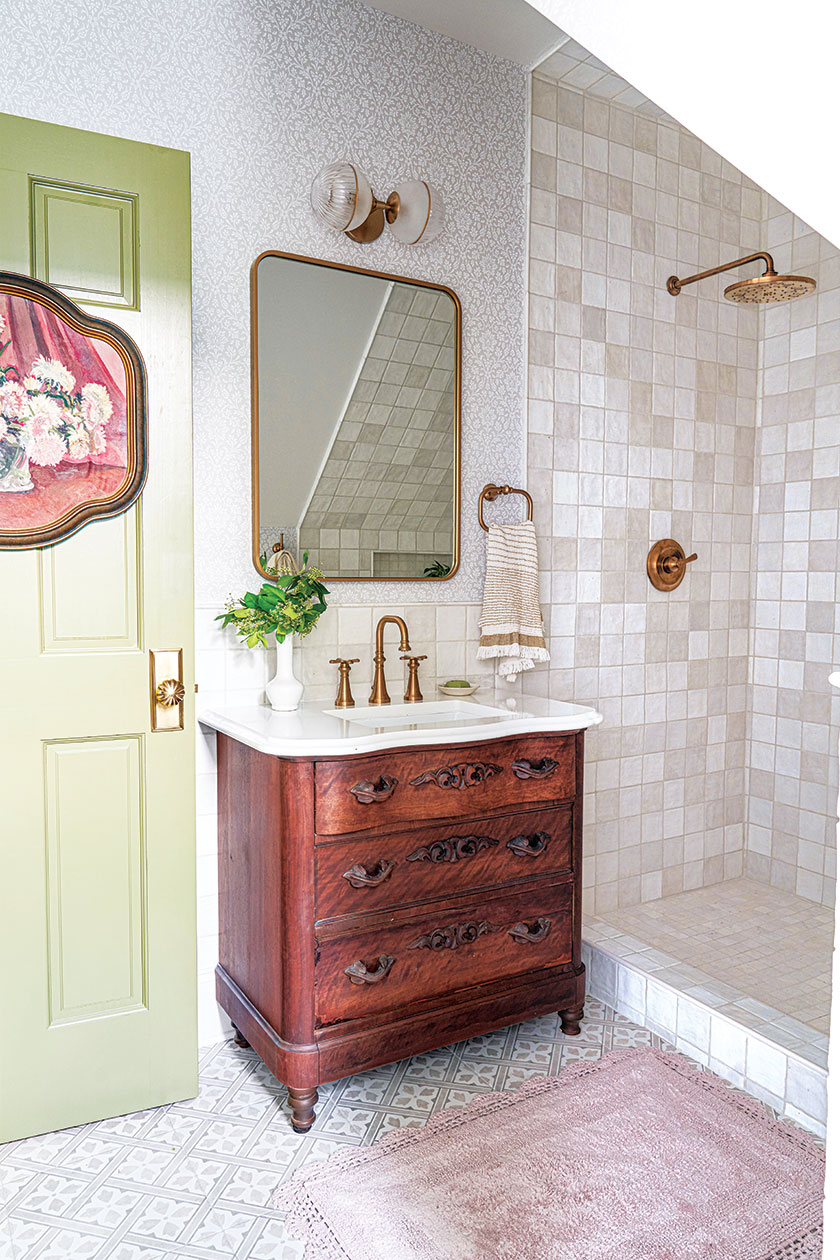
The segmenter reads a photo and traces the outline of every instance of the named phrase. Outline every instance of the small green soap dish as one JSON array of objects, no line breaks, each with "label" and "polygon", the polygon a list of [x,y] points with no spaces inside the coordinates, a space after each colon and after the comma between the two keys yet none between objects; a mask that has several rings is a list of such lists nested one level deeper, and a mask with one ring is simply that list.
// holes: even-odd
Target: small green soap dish
[{"label": "small green soap dish", "polygon": [[463,698],[472,694],[478,690],[478,684],[471,684],[463,680],[450,680],[446,683],[439,683],[438,688],[441,693],[450,697]]}]

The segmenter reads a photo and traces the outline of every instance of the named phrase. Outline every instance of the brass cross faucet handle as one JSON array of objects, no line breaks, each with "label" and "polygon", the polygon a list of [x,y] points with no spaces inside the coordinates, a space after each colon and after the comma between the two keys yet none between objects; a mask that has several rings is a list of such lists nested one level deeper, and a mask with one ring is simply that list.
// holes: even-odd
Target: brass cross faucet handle
[{"label": "brass cross faucet handle", "polygon": [[391,615],[381,617],[377,625],[375,637],[376,649],[373,660],[375,667],[373,685],[369,700],[372,705],[386,704],[390,703],[390,697],[386,687],[384,669],[385,658],[383,641],[384,629],[387,624],[396,624],[400,631],[400,651],[405,652],[411,652],[411,647],[406,622],[400,616]]},{"label": "brass cross faucet handle", "polygon": [[427,659],[427,655],[412,656],[401,656],[401,660],[408,662],[409,676],[408,685],[404,697],[404,701],[410,703],[423,701],[423,697],[420,690],[418,676],[419,662]]},{"label": "brass cross faucet handle", "polygon": [[336,708],[354,707],[355,703],[350,686],[349,674],[352,664],[358,663],[360,658],[345,659],[341,658],[331,659],[329,663],[339,665],[339,686],[335,704]]}]

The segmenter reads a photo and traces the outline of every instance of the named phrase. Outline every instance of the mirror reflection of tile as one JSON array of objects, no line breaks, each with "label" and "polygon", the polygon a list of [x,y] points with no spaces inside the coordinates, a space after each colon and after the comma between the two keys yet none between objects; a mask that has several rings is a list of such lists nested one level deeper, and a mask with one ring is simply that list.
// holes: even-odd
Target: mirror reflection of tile
[{"label": "mirror reflection of tile", "polygon": [[289,550],[310,553],[310,559],[329,576],[354,577],[417,578],[434,566],[442,577],[453,564],[453,538],[455,375],[455,319],[452,299],[446,293],[398,282],[391,285],[340,420],[322,464],[300,523],[266,524],[266,511],[261,508],[260,549],[269,553],[282,528]]}]

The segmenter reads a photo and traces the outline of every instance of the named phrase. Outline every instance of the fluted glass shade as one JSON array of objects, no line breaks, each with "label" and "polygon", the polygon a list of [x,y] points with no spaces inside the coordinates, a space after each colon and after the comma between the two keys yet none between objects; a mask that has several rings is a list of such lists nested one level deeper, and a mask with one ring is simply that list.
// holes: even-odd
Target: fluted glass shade
[{"label": "fluted glass shade", "polygon": [[310,198],[312,208],[317,218],[325,225],[343,231],[353,230],[366,220],[370,213],[373,199],[369,182],[362,172],[350,162],[338,162],[324,167],[315,178],[312,184]]},{"label": "fluted glass shade", "polygon": [[400,208],[397,217],[393,223],[389,223],[390,230],[399,241],[406,244],[425,243],[435,238],[441,232],[444,225],[444,214],[442,198],[439,193],[424,181],[418,180],[410,180],[396,186],[395,190],[400,199]]}]

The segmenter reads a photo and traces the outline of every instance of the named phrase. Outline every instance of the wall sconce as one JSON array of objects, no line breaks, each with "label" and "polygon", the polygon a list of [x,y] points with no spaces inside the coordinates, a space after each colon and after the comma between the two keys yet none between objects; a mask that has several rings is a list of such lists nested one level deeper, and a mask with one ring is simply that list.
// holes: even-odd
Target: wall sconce
[{"label": "wall sconce", "polygon": [[439,235],[444,225],[443,203],[439,193],[423,180],[409,180],[398,185],[383,202],[372,191],[368,180],[356,166],[346,161],[331,164],[323,168],[313,181],[310,198],[312,209],[321,223],[342,231],[357,243],[370,243],[379,237],[386,223],[396,239],[405,244],[427,243]]}]

